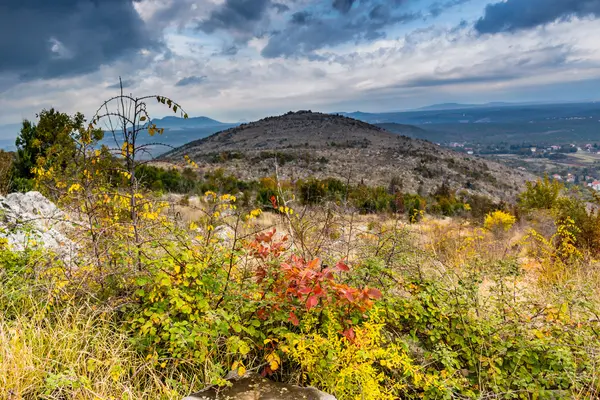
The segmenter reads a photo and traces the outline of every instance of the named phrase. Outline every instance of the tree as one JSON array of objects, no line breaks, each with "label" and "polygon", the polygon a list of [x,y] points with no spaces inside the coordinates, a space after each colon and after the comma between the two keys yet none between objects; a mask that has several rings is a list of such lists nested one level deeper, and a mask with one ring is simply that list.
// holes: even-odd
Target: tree
[{"label": "tree", "polygon": [[83,128],[84,116],[78,112],[73,117],[52,108],[35,115],[39,120],[37,126],[28,120],[24,120],[20,133],[16,140],[17,154],[13,170],[13,190],[24,191],[33,189],[34,168],[43,166],[47,169],[52,168],[58,172],[65,170],[69,163],[73,162],[76,147],[73,137],[74,132]]},{"label": "tree", "polygon": [[[112,138],[115,147],[108,150],[119,158],[120,164],[115,170],[127,180],[123,192],[117,195],[126,200],[127,205],[126,209],[136,249],[135,254],[136,263],[139,270],[142,270],[142,249],[144,241],[140,229],[140,217],[152,207],[151,202],[142,196],[139,178],[136,173],[139,166],[149,162],[141,160],[143,155],[151,156],[150,149],[158,145],[169,146],[161,142],[140,144],[141,135],[146,133],[151,137],[164,132],[164,128],[158,128],[151,120],[147,102],[154,99],[160,104],[164,105],[183,118],[189,118],[180,105],[167,97],[156,95],[137,97],[125,94],[121,83],[120,94],[103,102],[94,115],[88,127],[89,130],[97,129],[102,125]],[[190,165],[197,166],[194,162],[186,156],[186,160]]]}]

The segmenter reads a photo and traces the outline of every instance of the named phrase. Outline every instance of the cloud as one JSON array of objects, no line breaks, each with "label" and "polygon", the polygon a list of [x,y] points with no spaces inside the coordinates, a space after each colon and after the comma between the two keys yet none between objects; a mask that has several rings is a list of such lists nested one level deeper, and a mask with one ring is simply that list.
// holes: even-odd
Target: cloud
[{"label": "cloud", "polygon": [[135,9],[133,0],[92,1],[88,0],[57,0],[53,1],[41,0],[3,0],[0,5],[0,73],[16,73],[21,80],[79,75],[97,70],[100,66],[108,64],[125,57],[132,59],[143,49],[158,49],[160,45],[159,37],[149,30]]},{"label": "cloud", "polygon": [[454,7],[470,2],[472,0],[449,0],[442,2],[436,2],[432,4],[429,8],[429,12],[430,12],[432,16],[436,17],[440,15],[447,10]]},{"label": "cloud", "polygon": [[215,56],[235,56],[239,51],[239,50],[238,46],[234,45],[228,45],[230,46],[225,46],[219,51],[212,54]]},{"label": "cloud", "polygon": [[211,34],[217,31],[225,31],[236,37],[241,41],[247,41],[255,35],[255,31],[258,25],[262,20],[271,5],[271,0],[227,0],[210,13],[209,17],[199,22],[197,28],[207,34]]},{"label": "cloud", "polygon": [[[122,83],[122,87],[125,88],[123,89],[132,87],[135,85],[135,81],[131,80],[123,80]],[[107,89],[120,89],[121,87],[121,83],[117,82],[117,83],[106,86]]]},{"label": "cloud", "polygon": [[189,76],[179,80],[175,85],[175,86],[180,87],[193,85],[197,85],[202,83],[206,80],[207,76]]},{"label": "cloud", "polygon": [[506,0],[506,1],[490,4],[486,7],[484,16],[479,19],[475,25],[475,29],[480,33],[484,34],[488,33],[511,32],[532,28],[559,20],[568,19],[575,16],[580,17],[592,16],[596,17],[600,15],[600,0]]},{"label": "cloud", "polygon": [[386,1],[382,0],[333,0],[330,10],[322,9],[317,11],[304,9],[293,13],[283,28],[272,32],[268,42],[262,51],[262,55],[267,58],[286,57],[305,57],[311,60],[324,60],[328,58],[314,53],[327,47],[333,47],[350,42],[372,42],[379,39],[385,38],[390,27],[438,16],[449,9],[466,3],[472,0],[441,0],[419,10],[415,10],[409,7],[411,3],[405,0]]},{"label": "cloud", "polygon": [[272,6],[277,12],[279,14],[286,12],[290,10],[290,7],[285,4],[281,3],[273,3]]},{"label": "cloud", "polygon": [[347,13],[351,8],[355,0],[333,0],[333,7],[337,10],[342,13]]},{"label": "cloud", "polygon": [[423,17],[422,12],[403,11],[403,2],[380,3],[364,2],[357,3],[352,7],[354,0],[340,1],[333,2],[333,7],[341,13],[315,13],[304,10],[292,14],[285,27],[272,33],[266,45],[261,51],[261,55],[266,58],[286,57],[286,58],[299,56],[306,57],[312,60],[323,60],[323,56],[314,53],[324,48],[337,46],[349,42],[372,41],[386,37],[385,29],[390,26],[414,21]]},{"label": "cloud", "polygon": [[300,25],[306,25],[311,17],[312,15],[310,12],[306,11],[300,11],[293,14],[292,15],[290,21],[291,24]]}]

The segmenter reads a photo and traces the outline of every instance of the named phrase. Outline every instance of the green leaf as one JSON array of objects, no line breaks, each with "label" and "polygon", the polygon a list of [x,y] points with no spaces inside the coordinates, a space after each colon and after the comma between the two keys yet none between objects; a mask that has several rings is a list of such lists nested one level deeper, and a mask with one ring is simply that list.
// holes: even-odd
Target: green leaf
[{"label": "green leaf", "polygon": [[178,108],[178,106],[176,105],[173,106],[173,111],[176,112]]},{"label": "green leaf", "polygon": [[141,116],[143,117],[140,117],[140,121],[146,121],[147,118],[145,116]]}]

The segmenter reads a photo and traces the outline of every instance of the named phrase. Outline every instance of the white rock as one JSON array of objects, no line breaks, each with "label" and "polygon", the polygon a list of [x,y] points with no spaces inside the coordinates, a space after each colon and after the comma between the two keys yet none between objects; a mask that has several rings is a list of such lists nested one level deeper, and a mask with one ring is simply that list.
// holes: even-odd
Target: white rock
[{"label": "white rock", "polygon": [[33,246],[40,246],[64,254],[71,253],[77,246],[63,233],[68,224],[65,220],[65,214],[39,192],[29,192],[25,193],[12,193],[4,197],[0,196],[0,237],[5,237],[13,250],[20,251]]}]

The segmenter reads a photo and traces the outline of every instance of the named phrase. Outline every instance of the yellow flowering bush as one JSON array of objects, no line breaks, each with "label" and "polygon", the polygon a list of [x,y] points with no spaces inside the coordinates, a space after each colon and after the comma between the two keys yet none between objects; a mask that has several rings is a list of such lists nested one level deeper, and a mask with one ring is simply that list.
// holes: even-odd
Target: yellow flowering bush
[{"label": "yellow flowering bush", "polygon": [[500,231],[508,232],[512,228],[516,221],[516,217],[506,212],[499,210],[489,213],[485,217],[484,224],[484,228],[492,232],[502,232]]}]

